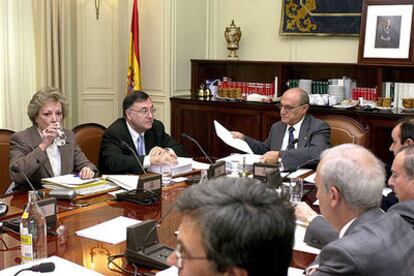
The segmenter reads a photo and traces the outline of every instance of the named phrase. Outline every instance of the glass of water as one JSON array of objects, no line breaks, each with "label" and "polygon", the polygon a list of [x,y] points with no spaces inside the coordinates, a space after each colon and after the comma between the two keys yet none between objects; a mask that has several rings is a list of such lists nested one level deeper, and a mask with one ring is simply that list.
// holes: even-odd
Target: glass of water
[{"label": "glass of water", "polygon": [[290,197],[290,202],[293,207],[300,203],[303,195],[303,179],[301,178],[291,178],[290,183],[291,194]]},{"label": "glass of water", "polygon": [[55,141],[57,145],[58,146],[62,146],[66,144],[66,135],[64,131],[63,125],[60,123],[58,123],[59,128],[57,130],[57,136],[55,137]]},{"label": "glass of water", "polygon": [[166,163],[168,164],[163,164],[161,167],[162,184],[163,186],[167,186],[171,184],[172,178],[172,169],[171,164]]}]

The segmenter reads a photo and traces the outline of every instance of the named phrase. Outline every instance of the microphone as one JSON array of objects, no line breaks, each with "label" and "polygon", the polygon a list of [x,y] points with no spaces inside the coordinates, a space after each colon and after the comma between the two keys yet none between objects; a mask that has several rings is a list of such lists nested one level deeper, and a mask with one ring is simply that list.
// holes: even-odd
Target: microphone
[{"label": "microphone", "polygon": [[212,160],[210,158],[200,145],[195,139],[191,137],[187,134],[186,133],[182,133],[181,136],[184,139],[188,139],[190,140],[197,145],[197,146],[201,151],[210,163],[211,164],[213,164]]},{"label": "microphone", "polygon": [[34,187],[33,185],[24,172],[15,164],[11,166],[11,170],[16,173],[23,175],[26,181],[34,192],[35,192],[37,199],[40,200],[40,197],[37,191]]},{"label": "microphone", "polygon": [[136,153],[134,149],[128,145],[125,141],[121,141],[121,146],[125,147],[126,148],[131,151],[137,162],[145,175],[147,174],[145,170],[143,165],[139,159],[139,158]]},{"label": "microphone", "polygon": [[166,212],[160,219],[158,223],[155,223],[153,227],[148,232],[144,238],[142,248],[142,252],[145,254],[146,249],[154,243],[152,243],[147,245],[147,243],[148,239],[153,232],[160,226],[163,221],[167,216],[173,209],[175,206],[175,204],[172,204]]},{"label": "microphone", "polygon": [[317,161],[319,160],[315,158],[311,158],[313,159],[309,159],[305,161],[294,167],[287,170],[285,171],[289,173],[287,175],[283,177],[284,179],[288,178],[291,174],[300,169],[304,166],[312,162]]},{"label": "microphone", "polygon": [[55,271],[55,264],[51,262],[47,262],[45,263],[41,263],[37,265],[27,268],[21,270],[14,274],[14,276],[16,276],[22,272],[25,271],[31,271],[35,272],[46,273]]},{"label": "microphone", "polygon": [[48,272],[53,272],[55,269],[55,264],[52,262],[48,262],[44,263],[40,263],[39,265],[32,266],[31,269],[31,270],[35,272],[42,272],[40,273]]}]

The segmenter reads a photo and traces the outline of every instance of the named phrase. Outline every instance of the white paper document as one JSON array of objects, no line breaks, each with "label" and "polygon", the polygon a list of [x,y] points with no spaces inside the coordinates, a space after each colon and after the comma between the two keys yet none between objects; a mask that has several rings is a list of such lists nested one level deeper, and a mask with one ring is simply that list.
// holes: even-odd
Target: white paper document
[{"label": "white paper document", "polygon": [[320,249],[310,246],[304,242],[304,238],[306,230],[306,227],[300,224],[296,224],[295,235],[295,237],[294,250],[311,253],[314,254],[319,254],[320,250]]},{"label": "white paper document", "polygon": [[243,162],[243,158],[245,158],[245,161],[246,165],[251,166],[254,164],[252,163],[261,162],[261,155],[251,154],[233,154],[226,157],[219,159],[220,161],[222,160],[226,162],[226,163],[230,163],[232,161],[237,160],[241,165]]},{"label": "white paper document", "polygon": [[228,130],[218,122],[214,119],[214,124],[216,133],[219,138],[225,143],[230,146],[246,153],[253,154],[253,152],[246,142],[244,140],[238,139],[233,138],[233,137],[229,130]]},{"label": "white paper document", "polygon": [[115,218],[99,224],[86,228],[82,230],[76,231],[76,235],[86,238],[96,240],[113,244],[117,244],[126,240],[126,228],[130,226],[141,222],[142,221],[126,217],[120,216]]},{"label": "white paper document", "polygon": [[72,275],[81,276],[97,276],[104,275],[97,272],[84,267],[57,256],[51,256],[51,257],[39,260],[29,263],[18,265],[4,269],[4,270],[0,271],[0,276],[8,276],[13,275],[22,269],[31,267],[31,266],[46,262],[53,262],[55,265],[55,271],[41,274],[37,272],[32,272],[26,271],[21,273],[22,276],[27,275],[36,275],[55,276],[68,275],[68,274]]},{"label": "white paper document", "polygon": [[139,178],[139,176],[137,175],[102,175],[102,178],[107,180],[113,183],[126,190],[132,190],[136,189]]},{"label": "white paper document", "polygon": [[81,179],[80,177],[73,174],[66,174],[68,175],[55,176],[57,177],[44,178],[43,177],[42,182],[47,182],[60,184],[69,187],[77,186],[85,184],[94,182],[99,180],[99,178],[85,179]]},{"label": "white paper document", "polygon": [[[172,166],[171,167],[172,176],[175,176],[181,174],[187,173],[192,171],[192,165],[193,159],[191,158],[177,157],[177,164]],[[162,165],[150,165],[152,166],[148,168],[148,171],[161,174],[161,171]]]},{"label": "white paper document", "polygon": [[287,177],[286,176],[289,178],[297,178],[311,171],[311,169],[298,169],[297,171],[293,171],[295,172],[288,174],[290,173],[286,172],[281,173],[282,178],[283,177]]},{"label": "white paper document", "polygon": [[304,179],[305,182],[307,182],[315,184],[315,181],[316,173],[314,173],[310,175],[305,178]]},{"label": "white paper document", "polygon": [[[156,272],[156,276],[178,276],[178,268],[174,266],[173,266],[169,268],[158,272],[157,274]],[[299,269],[290,267],[288,269],[288,276],[296,276],[303,275],[304,270]]]}]

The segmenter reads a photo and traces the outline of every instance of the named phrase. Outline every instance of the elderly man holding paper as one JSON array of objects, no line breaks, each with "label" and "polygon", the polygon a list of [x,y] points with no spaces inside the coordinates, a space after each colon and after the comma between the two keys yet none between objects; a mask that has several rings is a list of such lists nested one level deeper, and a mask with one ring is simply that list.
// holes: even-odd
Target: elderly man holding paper
[{"label": "elderly man holding paper", "polygon": [[263,155],[262,159],[264,163],[275,164],[279,161],[282,161],[285,169],[295,169],[305,163],[310,166],[317,164],[321,152],[330,147],[330,128],[328,124],[308,114],[309,104],[309,98],[307,92],[300,88],[293,88],[286,91],[281,98],[279,106],[281,121],[274,123],[271,128],[267,139],[262,142],[236,131],[232,131],[233,137],[245,140],[252,149],[254,153]]}]

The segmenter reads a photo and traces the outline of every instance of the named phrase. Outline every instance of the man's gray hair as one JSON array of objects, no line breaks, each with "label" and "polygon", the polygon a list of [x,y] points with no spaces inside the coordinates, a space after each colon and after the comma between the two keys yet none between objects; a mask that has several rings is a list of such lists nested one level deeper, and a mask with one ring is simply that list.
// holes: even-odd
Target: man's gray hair
[{"label": "man's gray hair", "polygon": [[401,148],[401,150],[397,153],[400,154],[404,154],[404,163],[403,167],[407,176],[410,178],[413,178],[414,176],[414,146],[408,146]]},{"label": "man's gray hair", "polygon": [[355,210],[363,211],[380,206],[385,180],[384,164],[372,153],[364,147],[354,144],[344,144],[325,150],[321,155],[321,161],[319,169],[319,175],[326,193],[333,186],[338,189],[341,195],[351,208]]},{"label": "man's gray hair", "polygon": [[234,178],[223,177],[211,180],[206,183],[193,186],[183,191],[176,204],[179,212],[193,220],[200,230],[204,246],[207,256],[216,266],[217,271],[224,272],[227,268],[234,267],[245,268],[249,276],[258,275],[287,275],[287,269],[291,260],[295,225],[293,210],[290,206],[286,206],[277,196],[275,192],[267,190],[263,184],[249,178]]}]

